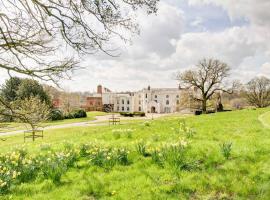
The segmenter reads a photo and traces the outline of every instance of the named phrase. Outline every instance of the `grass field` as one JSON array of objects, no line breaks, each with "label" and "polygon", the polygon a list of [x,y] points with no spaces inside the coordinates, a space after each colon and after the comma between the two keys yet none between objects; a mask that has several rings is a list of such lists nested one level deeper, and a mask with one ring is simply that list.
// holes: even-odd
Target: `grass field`
[{"label": "grass field", "polygon": [[[255,110],[246,110],[207,115],[186,117],[184,122],[181,117],[176,116],[157,119],[152,121],[113,126],[99,127],[83,127],[46,131],[44,140],[38,140],[34,143],[29,141],[22,147],[22,135],[9,137],[7,141],[0,143],[1,161],[0,165],[5,165],[3,159],[18,159],[16,152],[8,157],[8,152],[13,152],[14,147],[27,150],[27,159],[31,161],[21,169],[22,175],[31,169],[31,173],[36,175],[31,179],[22,181],[19,176],[11,180],[9,190],[3,191],[0,199],[86,199],[214,199],[266,199],[270,199],[270,132],[268,128],[263,126],[258,117],[270,109],[259,109]],[[51,171],[43,166],[41,162],[48,163],[55,170]],[[11,168],[21,164],[16,163],[6,164]],[[53,152],[62,152],[63,159],[59,161],[59,154]]]},{"label": "grass field", "polygon": [[[85,118],[68,119],[62,120],[52,121],[44,122],[41,126],[45,127],[47,126],[58,125],[75,123],[80,122],[92,121],[96,119],[94,118],[97,116],[103,116],[108,114],[109,113],[95,111],[93,112],[87,112],[87,117]],[[0,123],[0,132],[7,132],[19,130],[23,130],[27,128],[27,125],[22,123],[18,123],[13,122],[9,123]]]}]

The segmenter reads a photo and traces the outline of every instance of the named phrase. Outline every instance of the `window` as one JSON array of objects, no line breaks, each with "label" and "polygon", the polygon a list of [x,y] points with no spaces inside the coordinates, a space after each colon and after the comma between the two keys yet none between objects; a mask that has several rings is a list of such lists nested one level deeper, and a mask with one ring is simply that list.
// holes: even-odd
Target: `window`
[{"label": "window", "polygon": [[157,98],[157,95],[155,95],[155,98]]},{"label": "window", "polygon": [[169,100],[166,100],[166,105],[169,105]]},{"label": "window", "polygon": [[139,111],[141,111],[141,107],[139,107]]},{"label": "window", "polygon": [[141,105],[141,100],[139,100],[139,105]]},{"label": "window", "polygon": [[117,104],[119,104],[119,100],[117,100]]},{"label": "window", "polygon": [[179,98],[179,95],[177,95],[176,98]]},{"label": "window", "polygon": [[127,111],[129,111],[129,107],[127,107]]},{"label": "window", "polygon": [[180,101],[178,100],[177,99],[176,104],[179,105]]},{"label": "window", "polygon": [[169,98],[169,95],[166,95],[166,98]]},{"label": "window", "polygon": [[157,104],[157,100],[153,100],[156,102]]},{"label": "window", "polygon": [[122,107],[122,111],[124,111],[124,107]]},{"label": "window", "polygon": [[125,103],[123,98],[122,100],[122,104],[124,104]]},{"label": "window", "polygon": [[130,102],[131,101],[127,100],[127,104],[130,104]]},{"label": "window", "polygon": [[117,108],[117,111],[119,111],[119,105]]},{"label": "window", "polygon": [[145,94],[145,98],[147,98],[147,94]]}]

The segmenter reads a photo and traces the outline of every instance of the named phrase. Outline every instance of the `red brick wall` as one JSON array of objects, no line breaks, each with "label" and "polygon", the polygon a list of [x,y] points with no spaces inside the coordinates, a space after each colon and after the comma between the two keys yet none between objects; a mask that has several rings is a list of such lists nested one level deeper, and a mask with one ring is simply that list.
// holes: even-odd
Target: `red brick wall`
[{"label": "red brick wall", "polygon": [[86,102],[86,103],[85,107],[87,111],[102,111],[103,106],[102,101],[102,97],[87,97]]}]

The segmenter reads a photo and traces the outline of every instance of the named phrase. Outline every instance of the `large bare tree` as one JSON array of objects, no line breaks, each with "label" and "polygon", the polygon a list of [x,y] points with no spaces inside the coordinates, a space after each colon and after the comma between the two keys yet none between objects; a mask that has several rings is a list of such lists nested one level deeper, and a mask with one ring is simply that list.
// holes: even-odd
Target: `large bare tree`
[{"label": "large bare tree", "polygon": [[201,101],[202,111],[206,113],[207,106],[207,102],[215,93],[220,92],[232,92],[228,88],[224,86],[224,81],[227,76],[228,78],[230,68],[227,64],[215,59],[203,59],[198,63],[194,69],[188,70],[181,72],[177,75],[177,80],[179,80],[181,88],[191,89],[195,90],[193,97],[197,100]]},{"label": "large bare tree", "polygon": [[260,108],[269,106],[270,104],[270,79],[267,78],[263,76],[259,77],[257,77],[248,82],[246,86],[246,94],[248,102],[252,105]]},{"label": "large bare tree", "polygon": [[126,40],[126,32],[137,33],[138,29],[137,25],[132,14],[139,8],[143,8],[149,13],[156,13],[158,0],[58,0],[0,0],[0,68],[6,69],[9,72],[16,72],[45,80],[56,81],[60,78],[66,77],[66,73],[75,68],[78,61],[72,50],[70,54],[64,53],[68,47],[81,55],[84,53],[94,53],[100,50],[110,55],[112,49],[105,47],[111,38],[117,36],[121,39]]}]

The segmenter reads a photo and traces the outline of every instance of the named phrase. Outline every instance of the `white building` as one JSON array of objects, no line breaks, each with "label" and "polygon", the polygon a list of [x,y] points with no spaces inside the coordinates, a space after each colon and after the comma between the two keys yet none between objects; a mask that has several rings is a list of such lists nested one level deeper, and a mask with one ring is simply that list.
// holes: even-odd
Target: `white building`
[{"label": "white building", "polygon": [[144,89],[137,92],[132,92],[120,93],[108,91],[107,92],[103,91],[102,94],[102,101],[104,106],[110,105],[111,111],[118,112],[134,112],[157,113],[171,113],[179,111],[179,106],[180,102],[181,90],[177,88],[153,88],[149,87]]}]

